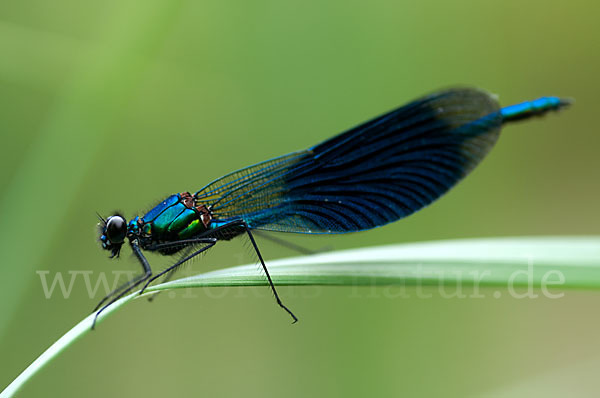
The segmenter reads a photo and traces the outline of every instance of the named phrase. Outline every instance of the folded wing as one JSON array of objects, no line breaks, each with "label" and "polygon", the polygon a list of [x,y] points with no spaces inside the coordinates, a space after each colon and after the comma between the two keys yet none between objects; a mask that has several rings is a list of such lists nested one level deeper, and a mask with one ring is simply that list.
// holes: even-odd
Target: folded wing
[{"label": "folded wing", "polygon": [[340,233],[363,230],[386,224],[407,216],[429,204],[446,192],[476,166],[496,142],[503,121],[496,99],[484,91],[465,88],[445,91],[433,94],[392,111],[332,138],[312,148],[273,159],[235,172],[215,181],[196,193],[197,199],[210,206],[216,219],[224,221],[243,219],[253,228],[272,231],[308,233]]}]

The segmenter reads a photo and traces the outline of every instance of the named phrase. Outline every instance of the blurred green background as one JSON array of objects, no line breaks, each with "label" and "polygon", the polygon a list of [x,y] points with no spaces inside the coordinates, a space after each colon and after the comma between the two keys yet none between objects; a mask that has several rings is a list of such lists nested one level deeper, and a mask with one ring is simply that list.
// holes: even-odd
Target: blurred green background
[{"label": "blurred green background", "polygon": [[[0,384],[2,388],[54,341],[92,310],[102,294],[90,297],[80,275],[67,299],[56,293],[46,300],[37,271],[62,272],[68,282],[70,270],[97,273],[139,269],[127,248],[119,261],[110,261],[97,243],[96,211],[107,216],[118,208],[130,219],[172,192],[193,191],[229,171],[317,143],[368,118],[432,91],[457,84],[472,85],[497,93],[504,105],[544,95],[575,97],[577,104],[564,113],[507,127],[495,149],[475,172],[440,201],[406,220],[365,233],[330,237],[284,236],[309,248],[331,247],[338,249],[436,239],[491,236],[594,234],[599,231],[598,135],[599,3],[591,0],[477,1],[222,1],[130,0],[89,2],[63,1],[0,2],[0,221]],[[445,299],[434,291],[431,299],[389,297],[385,289],[282,287],[278,291],[302,321],[291,327],[287,315],[276,307],[267,288],[211,289],[163,294],[151,304],[142,299],[126,307],[68,350],[27,385],[20,396],[34,397],[181,396],[457,396],[593,396],[600,386],[599,292],[569,292],[560,300],[503,298]],[[221,244],[187,268],[182,275],[255,261],[243,240]],[[263,240],[260,247],[267,260],[296,254]],[[156,270],[170,260],[150,256]]]}]

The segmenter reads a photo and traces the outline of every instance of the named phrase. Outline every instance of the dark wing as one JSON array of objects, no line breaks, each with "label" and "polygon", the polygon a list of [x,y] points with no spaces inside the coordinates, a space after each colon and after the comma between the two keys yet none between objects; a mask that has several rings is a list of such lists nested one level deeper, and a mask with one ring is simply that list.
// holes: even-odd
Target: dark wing
[{"label": "dark wing", "polygon": [[486,92],[474,89],[455,89],[433,94],[390,112],[343,133],[305,151],[296,152],[237,171],[215,181],[196,193],[198,201],[211,206],[215,218],[224,221],[243,219],[253,228],[274,231],[309,233],[340,233],[370,229],[405,217],[429,204],[446,192],[479,163],[497,140],[502,121],[497,100]]}]

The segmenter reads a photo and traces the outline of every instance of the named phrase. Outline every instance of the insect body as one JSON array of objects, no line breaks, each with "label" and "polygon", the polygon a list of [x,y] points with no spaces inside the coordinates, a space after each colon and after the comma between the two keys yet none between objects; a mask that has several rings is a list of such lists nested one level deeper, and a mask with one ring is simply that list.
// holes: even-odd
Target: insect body
[{"label": "insect body", "polygon": [[[136,216],[128,225],[128,235],[137,237],[141,248],[145,250],[154,244],[180,241],[200,235],[211,226],[211,215],[208,209],[203,205],[197,205],[196,200],[188,191],[178,194],[172,195],[141,218]],[[174,246],[160,250],[161,254],[172,254],[182,249],[184,246]]]},{"label": "insect body", "polygon": [[[568,105],[569,101],[554,97],[545,97],[500,109],[495,97],[481,90],[463,88],[438,92],[408,104],[347,131],[306,150],[295,152],[239,170],[216,180],[193,194],[187,192],[171,195],[141,217],[136,217],[128,223],[122,215],[114,215],[101,221],[101,246],[116,256],[127,239],[144,272],[106,296],[97,307],[97,314],[128,292],[144,283],[141,292],[153,281],[166,274],[171,275],[181,264],[215,245],[219,241],[246,234],[254,247],[278,304],[297,320],[291,311],[281,302],[253,235],[253,230],[322,234],[344,233],[366,230],[401,219],[428,205],[446,192],[473,169],[495,144],[503,124],[545,114]],[[142,251],[153,251],[166,255],[183,253],[183,258],[155,276]]]}]

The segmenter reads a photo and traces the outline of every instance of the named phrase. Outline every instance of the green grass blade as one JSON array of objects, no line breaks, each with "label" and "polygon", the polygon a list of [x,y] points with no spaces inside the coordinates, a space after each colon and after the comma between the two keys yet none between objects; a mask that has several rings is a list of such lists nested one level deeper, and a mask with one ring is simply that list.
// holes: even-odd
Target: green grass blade
[{"label": "green grass blade", "polygon": [[[518,238],[501,238],[454,240],[385,246],[334,252],[268,262],[269,271],[275,283],[281,285],[340,285],[437,284],[452,285],[460,282],[462,286],[477,284],[479,286],[525,286],[540,287],[544,278],[551,274],[553,280],[561,274],[564,279],[563,288],[600,288],[600,237],[522,237]],[[151,290],[161,290],[179,288],[217,286],[255,286],[268,284],[263,275],[254,264],[209,272],[155,286]]]},{"label": "green grass blade", "polygon": [[[519,238],[491,238],[403,244],[334,252],[268,262],[269,270],[274,281],[277,285],[383,285],[404,284],[480,286],[524,286],[539,288],[544,286],[545,280],[553,282],[552,287],[563,289],[581,288],[600,289],[600,237],[523,237]],[[267,285],[266,279],[255,264],[213,271],[150,287],[148,293],[169,289],[216,286],[250,286]],[[74,342],[90,331],[94,315],[89,315],[57,341],[37,359],[0,394],[0,398],[12,397],[29,379]],[[135,293],[121,299],[106,310],[98,319],[98,323],[136,297],[141,297]]]}]

